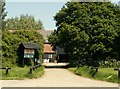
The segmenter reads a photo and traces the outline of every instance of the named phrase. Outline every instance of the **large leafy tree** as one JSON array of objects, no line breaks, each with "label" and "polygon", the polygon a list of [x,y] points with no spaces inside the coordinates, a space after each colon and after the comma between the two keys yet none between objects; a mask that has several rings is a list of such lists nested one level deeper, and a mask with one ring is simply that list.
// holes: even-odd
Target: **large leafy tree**
[{"label": "large leafy tree", "polygon": [[5,10],[5,2],[2,0],[0,2],[0,29],[4,30],[5,28],[5,21],[4,20],[7,14],[7,12]]},{"label": "large leafy tree", "polygon": [[6,21],[6,30],[22,30],[20,29],[25,30],[43,30],[43,25],[41,21],[39,20],[34,20],[36,19],[32,16],[30,16],[26,14],[27,15],[22,15],[19,17],[12,18],[8,18]]},{"label": "large leafy tree", "polygon": [[114,43],[114,49],[115,47],[114,52],[115,55],[116,53],[115,58],[120,61],[120,50],[119,52],[120,48],[120,39],[119,41],[120,37],[120,2],[119,0],[118,5],[116,5],[116,6],[118,10],[117,14],[116,15],[118,18],[118,36],[115,38]]},{"label": "large leafy tree", "polygon": [[51,35],[49,41],[55,46],[57,45],[64,48],[67,55],[68,54],[69,55],[72,62],[73,63],[78,64],[76,65],[82,64],[82,65],[86,64],[90,66],[99,66],[99,62],[104,60],[112,53],[113,49],[113,41],[118,34],[117,35],[118,26],[118,22],[116,14],[118,11],[118,10],[112,3],[108,2],[67,2],[62,8],[55,16],[54,18],[56,21],[57,31],[52,34],[57,34],[55,35]]}]

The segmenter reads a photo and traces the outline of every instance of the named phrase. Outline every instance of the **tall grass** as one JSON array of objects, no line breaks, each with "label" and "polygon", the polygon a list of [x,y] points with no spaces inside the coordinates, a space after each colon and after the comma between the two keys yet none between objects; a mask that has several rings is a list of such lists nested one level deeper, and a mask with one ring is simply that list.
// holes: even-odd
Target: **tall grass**
[{"label": "tall grass", "polygon": [[44,71],[44,67],[42,66],[38,68],[34,71],[32,71],[32,74],[29,74],[30,68],[26,66],[26,67],[23,68],[19,67],[10,68],[12,69],[8,71],[10,72],[6,75],[5,72],[5,70],[0,70],[1,73],[2,71],[2,77],[0,79],[5,80],[20,80],[28,78],[30,79],[33,78],[37,78],[43,75]]},{"label": "tall grass", "polygon": [[118,72],[113,70],[115,69],[113,68],[99,68],[98,72],[95,72],[95,70],[87,67],[88,66],[83,66],[85,67],[73,68],[68,68],[68,70],[69,70],[76,74],[81,76],[86,77],[93,79],[106,81],[116,83],[120,82],[118,80]]}]

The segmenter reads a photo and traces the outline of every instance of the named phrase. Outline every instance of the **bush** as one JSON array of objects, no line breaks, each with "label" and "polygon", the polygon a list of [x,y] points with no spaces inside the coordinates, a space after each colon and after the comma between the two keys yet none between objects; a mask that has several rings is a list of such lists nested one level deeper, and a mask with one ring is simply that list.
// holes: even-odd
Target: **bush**
[{"label": "bush", "polygon": [[91,69],[86,66],[82,67],[80,67],[76,69],[75,73],[81,76],[83,75],[87,77],[94,77],[96,73],[95,69]]}]

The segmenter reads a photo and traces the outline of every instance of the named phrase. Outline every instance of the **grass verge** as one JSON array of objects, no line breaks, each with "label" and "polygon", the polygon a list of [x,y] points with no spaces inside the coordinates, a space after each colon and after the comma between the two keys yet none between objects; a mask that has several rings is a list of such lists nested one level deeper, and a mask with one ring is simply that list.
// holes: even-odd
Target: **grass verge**
[{"label": "grass verge", "polygon": [[120,83],[120,78],[118,81],[118,72],[113,70],[115,69],[113,68],[99,68],[98,72],[96,74],[94,69],[91,69],[86,66],[82,67],[76,68],[69,68],[67,69],[74,73],[81,76],[86,77],[93,79],[106,81],[116,83]]},{"label": "grass verge", "polygon": [[44,73],[44,67],[42,66],[33,71],[32,70],[32,74],[29,74],[30,68],[26,66],[26,67],[23,68],[19,67],[15,67],[10,70],[9,71],[8,75],[5,74],[5,70],[0,70],[1,73],[2,71],[2,78],[1,76],[0,80],[22,80],[27,78],[28,79],[41,77]]}]

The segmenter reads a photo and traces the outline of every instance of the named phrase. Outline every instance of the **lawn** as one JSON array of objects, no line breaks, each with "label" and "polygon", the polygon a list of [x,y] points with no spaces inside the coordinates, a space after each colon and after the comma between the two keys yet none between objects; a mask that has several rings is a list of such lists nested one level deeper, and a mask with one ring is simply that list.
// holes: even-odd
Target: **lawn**
[{"label": "lawn", "polygon": [[44,67],[42,66],[33,71],[32,70],[32,74],[29,74],[30,69],[31,68],[26,66],[23,68],[19,67],[15,67],[11,68],[11,71],[10,69],[8,75],[5,74],[5,70],[0,70],[1,74],[2,72],[2,77],[0,79],[3,80],[20,80],[28,78],[30,79],[31,78],[37,78],[42,76],[44,72]]},{"label": "lawn", "polygon": [[84,67],[74,68],[68,68],[68,70],[69,70],[76,74],[81,76],[86,77],[93,79],[106,81],[116,83],[120,82],[119,80],[118,82],[118,72],[113,70],[115,69],[113,68],[99,68],[98,72],[96,73],[94,72],[96,71],[85,66]]}]

